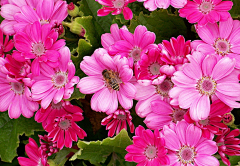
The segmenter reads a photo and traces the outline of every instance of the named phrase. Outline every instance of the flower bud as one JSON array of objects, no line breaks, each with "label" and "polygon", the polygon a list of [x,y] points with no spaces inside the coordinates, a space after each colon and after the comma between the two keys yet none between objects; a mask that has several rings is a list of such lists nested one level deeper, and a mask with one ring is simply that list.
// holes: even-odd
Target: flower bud
[{"label": "flower bud", "polygon": [[70,23],[64,22],[63,21],[63,25],[64,25],[69,27],[71,32],[80,36],[84,37],[86,31],[85,30],[82,25],[77,22],[75,20]]},{"label": "flower bud", "polygon": [[72,1],[69,5],[68,3],[68,14],[73,17],[76,17],[77,16],[79,12],[79,8],[75,5],[74,5]]},{"label": "flower bud", "polygon": [[227,125],[228,126],[232,126],[230,125],[234,124],[235,119],[234,115],[230,113],[227,113],[223,115],[223,123]]}]

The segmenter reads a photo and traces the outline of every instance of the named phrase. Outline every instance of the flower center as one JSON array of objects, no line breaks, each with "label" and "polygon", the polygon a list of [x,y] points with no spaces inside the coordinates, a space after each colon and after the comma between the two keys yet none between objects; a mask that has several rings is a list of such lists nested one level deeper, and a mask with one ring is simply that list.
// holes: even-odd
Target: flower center
[{"label": "flower center", "polygon": [[120,120],[124,121],[125,119],[126,121],[126,115],[124,114],[119,114],[118,116],[117,114],[117,119]]},{"label": "flower center", "polygon": [[151,64],[148,69],[150,74],[153,75],[159,75],[160,73],[160,66],[161,68],[160,64],[155,62],[156,63]]},{"label": "flower center", "polygon": [[208,14],[213,8],[214,7],[212,3],[210,2],[202,2],[199,7],[199,10],[204,14]]},{"label": "flower center", "polygon": [[174,84],[173,84],[171,80],[167,78],[167,79],[164,80],[161,84],[157,85],[156,84],[156,89],[157,93],[163,96],[164,97],[168,97],[168,94],[171,89],[172,89]]},{"label": "flower center", "polygon": [[43,43],[39,42],[40,43],[33,43],[32,46],[32,53],[36,55],[36,56],[40,56],[44,54],[45,52],[45,48]]},{"label": "flower center", "polygon": [[43,166],[42,161],[41,163],[41,158],[39,158],[38,165],[36,166]]},{"label": "flower center", "polygon": [[19,94],[20,95],[24,93],[24,85],[22,83],[16,82],[11,82],[11,86],[12,86],[11,90],[12,90],[16,93],[14,94]]},{"label": "flower center", "polygon": [[62,102],[56,103],[56,105],[53,101],[51,104],[52,109],[55,109],[60,110],[62,107]]},{"label": "flower center", "polygon": [[184,146],[180,149],[178,154],[179,160],[182,164],[194,164],[194,160],[196,153],[194,148],[192,147],[186,146],[186,145]]},{"label": "flower center", "polygon": [[55,73],[56,74],[52,77],[52,81],[56,89],[57,87],[58,89],[63,87],[67,84],[68,80],[68,74],[65,72],[59,72]]},{"label": "flower center", "polygon": [[216,87],[217,84],[215,80],[214,80],[210,77],[203,77],[199,80],[198,80],[196,88],[198,89],[201,94],[210,96],[215,93]]},{"label": "flower center", "polygon": [[125,1],[123,0],[116,0],[112,2],[114,3],[113,4],[114,8],[119,8],[117,9],[122,8],[123,8],[125,3]]},{"label": "flower center", "polygon": [[180,120],[184,119],[184,116],[186,112],[186,110],[180,108],[178,109],[174,109],[172,116],[172,121],[175,123],[177,123],[177,121],[182,121]]},{"label": "flower center", "polygon": [[61,120],[58,125],[59,125],[59,127],[63,130],[67,130],[71,125],[71,124],[70,120],[66,119],[62,120]]},{"label": "flower center", "polygon": [[140,58],[141,54],[141,49],[137,47],[136,47],[130,52],[129,56],[132,57],[134,62],[138,62],[139,61],[141,57]]},{"label": "flower center", "polygon": [[205,126],[209,124],[209,119],[207,118],[204,120],[200,120],[199,123]]},{"label": "flower center", "polygon": [[146,157],[150,160],[151,160],[157,157],[157,154],[158,152],[156,147],[152,145],[150,145],[146,147],[144,153]]},{"label": "flower center", "polygon": [[115,71],[104,69],[106,70],[103,70],[102,74],[105,81],[106,86],[110,89],[112,89],[118,91],[119,91],[120,85],[120,83],[122,83],[121,79],[118,77],[118,73],[114,72]]},{"label": "flower center", "polygon": [[215,51],[219,54],[223,56],[229,53],[230,52],[231,52],[230,48],[231,46],[229,42],[227,41],[229,40],[223,39],[218,38],[215,42],[214,47],[215,47]]},{"label": "flower center", "polygon": [[49,21],[47,20],[40,20],[40,24],[42,25],[47,24],[49,24]]}]

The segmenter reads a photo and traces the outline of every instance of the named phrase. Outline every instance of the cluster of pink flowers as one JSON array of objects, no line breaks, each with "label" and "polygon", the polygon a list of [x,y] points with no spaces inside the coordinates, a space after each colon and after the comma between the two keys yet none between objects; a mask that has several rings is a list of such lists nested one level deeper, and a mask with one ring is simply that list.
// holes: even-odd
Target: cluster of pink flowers
[{"label": "cluster of pink flowers", "polygon": [[[238,129],[230,131],[227,125],[233,122],[230,112],[235,108],[240,108],[240,85],[239,81],[240,67],[240,21],[232,19],[228,12],[234,4],[230,1],[214,0],[137,0],[140,2],[144,2],[144,7],[151,11],[161,8],[167,9],[170,5],[179,9],[180,16],[188,19],[190,23],[199,23],[195,25],[196,31],[202,40],[188,41],[181,35],[176,38],[172,37],[170,41],[164,40],[160,43],[155,43],[156,36],[144,26],[138,25],[132,34],[125,25],[120,29],[117,24],[111,25],[110,33],[106,33],[101,36],[101,41],[103,48],[97,48],[91,56],[84,56],[79,68],[88,76],[80,79],[75,73],[76,69],[71,59],[71,54],[64,39],[58,39],[63,30],[61,22],[67,17],[67,2],[60,0],[43,0],[39,1],[31,0],[11,1],[1,1],[1,15],[4,19],[0,26],[0,112],[8,111],[9,117],[16,119],[22,115],[27,118],[33,117],[35,112],[35,119],[38,123],[42,123],[43,128],[48,134],[40,137],[40,148],[33,139],[29,138],[29,142],[26,146],[26,152],[30,158],[18,157],[19,165],[39,165],[48,166],[47,158],[64,147],[71,148],[73,143],[87,136],[86,132],[76,124],[84,119],[82,109],[65,100],[70,98],[74,91],[75,84],[82,94],[93,94],[91,101],[92,110],[106,113],[107,117],[102,120],[101,124],[105,126],[110,138],[129,126],[130,132],[136,134],[133,138],[133,144],[127,147],[126,161],[135,162],[140,166],[144,165],[153,166],[168,165],[173,166],[177,165],[186,166],[192,165],[205,166],[219,166],[219,161],[213,155],[218,152],[226,165],[231,165],[226,155],[240,155],[240,139],[234,138],[240,134]],[[136,0],[96,0],[105,7],[97,11],[99,16],[104,16],[112,12],[112,16],[123,13],[125,19],[132,19],[134,13],[126,6]],[[143,119],[149,130],[139,125],[136,129],[132,121],[131,111],[135,99],[137,102],[135,108],[136,114]],[[9,35],[13,35],[13,40],[9,40]],[[15,46],[15,50],[11,51]]]}]

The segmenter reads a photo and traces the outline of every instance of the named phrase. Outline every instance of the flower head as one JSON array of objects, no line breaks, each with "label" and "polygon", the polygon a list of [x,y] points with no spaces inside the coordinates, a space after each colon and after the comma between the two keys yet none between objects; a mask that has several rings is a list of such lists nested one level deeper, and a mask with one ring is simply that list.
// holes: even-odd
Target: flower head
[{"label": "flower head", "polygon": [[39,139],[41,152],[43,156],[47,158],[47,157],[52,155],[53,154],[58,152],[59,150],[59,148],[57,148],[57,143],[52,141],[52,138],[50,138],[46,135],[42,136],[43,135],[39,135]]}]

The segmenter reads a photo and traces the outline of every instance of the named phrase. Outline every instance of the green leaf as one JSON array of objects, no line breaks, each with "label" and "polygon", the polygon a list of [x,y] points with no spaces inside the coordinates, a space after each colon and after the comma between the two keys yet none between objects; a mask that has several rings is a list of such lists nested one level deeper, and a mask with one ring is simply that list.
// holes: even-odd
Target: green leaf
[{"label": "green leaf", "polygon": [[231,10],[229,11],[232,17],[235,18],[240,18],[240,9],[239,11],[240,7],[240,1],[238,0],[232,0],[233,4],[233,6]]},{"label": "green leaf", "polygon": [[77,89],[75,85],[74,87],[74,91],[70,98],[65,100],[70,101],[74,99],[79,100],[80,99],[84,99],[85,98],[85,94],[83,94],[79,91],[78,87]]},{"label": "green leaf", "polygon": [[15,156],[17,156],[16,150],[19,145],[19,135],[23,135],[25,132],[25,135],[29,136],[35,133],[33,132],[43,130],[41,123],[38,123],[32,118],[29,119],[22,116],[17,119],[10,119],[7,112],[2,112],[4,113],[0,113],[0,154],[1,160],[7,162],[11,162]]},{"label": "green leaf", "polygon": [[167,10],[155,10],[157,11],[153,11],[150,15],[144,15],[142,11],[139,15],[139,16],[134,19],[131,20],[131,23],[129,29],[132,32],[134,32],[135,28],[139,25],[143,25],[147,27],[148,31],[154,32],[156,35],[156,43],[160,43],[163,40],[168,40],[172,37],[176,37],[179,35],[181,35],[186,36],[187,32],[187,28],[184,23],[183,19],[177,16],[172,14],[168,14]]},{"label": "green leaf", "polygon": [[[240,156],[229,156],[229,160],[232,166],[238,166],[238,162],[240,161]],[[222,161],[221,159],[220,162],[220,166],[226,166]]]},{"label": "green leaf", "polygon": [[[126,130],[121,130],[121,131],[118,135],[113,138],[107,138],[102,141],[93,141],[89,142],[81,141],[78,142],[78,146],[80,149],[80,150],[77,155],[77,158],[80,159],[89,160],[91,164],[97,164],[104,163],[109,155],[112,153],[113,153],[116,160],[114,161],[121,161],[126,154],[125,148],[132,143],[131,139],[130,139]],[[116,156],[120,155],[119,156],[119,157]]]}]

